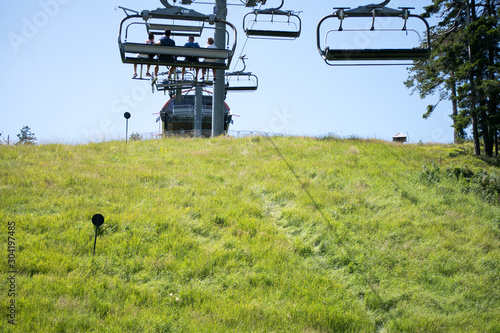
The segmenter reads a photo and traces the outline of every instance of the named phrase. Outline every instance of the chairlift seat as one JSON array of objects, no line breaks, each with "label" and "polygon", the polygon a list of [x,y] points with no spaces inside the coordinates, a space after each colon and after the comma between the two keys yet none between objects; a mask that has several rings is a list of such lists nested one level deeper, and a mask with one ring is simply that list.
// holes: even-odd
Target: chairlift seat
[{"label": "chairlift seat", "polygon": [[155,59],[151,59],[131,57],[125,57],[122,62],[126,64],[138,64],[153,65],[172,66],[176,67],[197,68],[222,69],[227,69],[227,63],[205,62],[202,61],[198,62],[194,62],[183,60],[176,60],[178,59],[171,60]]},{"label": "chairlift seat", "polygon": [[372,61],[381,60],[426,60],[430,51],[427,49],[422,48],[412,49],[331,49],[327,48],[324,52],[323,56],[325,60],[334,61],[357,61],[368,60]]},{"label": "chairlift seat", "polygon": [[255,85],[251,86],[229,86],[231,85],[225,87],[226,91],[255,91],[259,88]]},{"label": "chairlift seat", "polygon": [[296,38],[300,37],[300,31],[286,31],[268,30],[264,30],[247,29],[245,32],[247,36],[252,37],[256,36],[267,37],[289,38]]},{"label": "chairlift seat", "polygon": [[175,59],[175,57],[189,57],[227,60],[231,54],[231,50],[221,49],[193,48],[178,46],[167,46],[153,45],[138,43],[124,43],[122,45],[124,53],[136,53],[152,55],[170,55],[175,60],[163,59],[158,59],[131,57],[125,57],[122,62],[127,63],[175,66],[201,68],[207,68],[226,69],[228,65],[224,62],[195,62]]},{"label": "chairlift seat", "polygon": [[189,47],[177,46],[164,46],[147,44],[137,43],[124,43],[124,51],[127,53],[135,53],[157,55],[168,55],[184,57],[188,57],[224,59],[229,59],[231,51],[224,49],[194,48]]}]

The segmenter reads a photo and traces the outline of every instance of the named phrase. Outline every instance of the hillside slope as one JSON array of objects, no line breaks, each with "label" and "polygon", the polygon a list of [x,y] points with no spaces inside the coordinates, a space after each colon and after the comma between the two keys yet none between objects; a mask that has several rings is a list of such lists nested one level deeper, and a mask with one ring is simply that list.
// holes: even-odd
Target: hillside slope
[{"label": "hillside slope", "polygon": [[[4,281],[0,286],[4,306],[15,300],[15,326],[2,319],[0,330],[6,332],[413,332],[500,332],[500,217],[498,168],[464,153],[463,149],[426,145],[395,145],[381,141],[258,137],[241,139],[172,139],[137,142],[114,142],[84,145],[0,146],[0,238],[4,247],[1,271],[8,275],[13,263],[15,270],[15,295],[7,297],[12,284]],[[98,212],[105,216],[93,258],[94,232],[91,217]]]}]

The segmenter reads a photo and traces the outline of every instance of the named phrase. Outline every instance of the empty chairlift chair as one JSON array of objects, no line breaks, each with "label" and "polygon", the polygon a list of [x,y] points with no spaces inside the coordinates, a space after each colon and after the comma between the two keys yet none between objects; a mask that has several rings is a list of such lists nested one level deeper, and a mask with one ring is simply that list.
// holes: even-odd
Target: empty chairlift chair
[{"label": "empty chairlift chair", "polygon": [[[347,65],[409,65],[408,61],[414,61],[425,60],[429,56],[431,48],[429,39],[430,31],[428,22],[420,16],[411,14],[409,8],[392,9],[384,6],[390,1],[386,1],[379,5],[362,6],[354,9],[344,8],[336,8],[334,13],[323,18],[319,23],[317,29],[317,46],[320,54],[327,64],[332,66]],[[414,18],[423,22],[422,28],[426,34],[426,41],[423,42],[419,31],[408,28],[410,20],[415,21]],[[349,18],[361,18],[365,26],[372,24],[369,28],[345,27],[346,23]],[[338,28],[328,30],[324,34],[324,26],[328,20],[337,18],[340,23]],[[394,18],[399,18],[403,20],[402,28]],[[323,46],[320,38],[325,35]]]},{"label": "empty chairlift chair", "polygon": [[258,86],[258,77],[254,74],[250,72],[245,72],[246,66],[245,60],[245,56],[243,56],[239,58],[241,59],[244,67],[241,71],[230,72],[226,72],[225,75],[226,79],[225,84],[226,93],[228,91],[253,91],[257,90]]},{"label": "empty chairlift chair", "polygon": [[254,74],[250,72],[231,72],[226,74],[226,91],[256,91],[258,88],[258,77]]},{"label": "empty chairlift chair", "polygon": [[290,11],[280,10],[284,3],[284,0],[282,0],[281,5],[276,8],[255,10],[245,15],[243,19],[243,29],[246,35],[250,38],[273,39],[295,39],[299,37],[301,32],[301,20],[298,15]]}]

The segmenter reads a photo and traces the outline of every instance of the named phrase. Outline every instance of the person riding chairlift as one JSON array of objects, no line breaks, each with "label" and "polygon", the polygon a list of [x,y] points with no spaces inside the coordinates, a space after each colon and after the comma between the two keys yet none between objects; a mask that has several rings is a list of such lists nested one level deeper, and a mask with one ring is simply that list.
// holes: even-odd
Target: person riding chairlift
[{"label": "person riding chairlift", "polygon": [[[171,34],[171,30],[167,29],[165,32],[164,36],[161,37],[159,41],[154,43],[155,45],[168,46],[176,46],[174,40],[170,38]],[[171,55],[166,55],[160,54],[159,57],[160,62],[173,62],[175,61],[175,57]],[[170,66],[168,74],[168,78],[171,79],[171,75],[175,70],[175,66]],[[159,65],[156,65],[155,70],[155,77],[158,77]]]},{"label": "person riding chairlift", "polygon": [[[209,37],[207,41],[208,44],[204,47],[206,48],[213,49],[217,49],[217,48],[214,44],[214,39],[211,37]],[[204,61],[204,62],[208,63],[212,63],[216,62],[216,59],[205,58]],[[201,80],[203,81],[207,70],[206,68],[202,68],[202,76]],[[214,80],[216,80],[216,69],[212,68],[212,69]],[[208,73],[207,80],[208,80],[209,75]]]},{"label": "person riding chairlift", "polygon": [[[147,58],[154,59],[155,55],[149,54],[139,54],[139,53],[135,56],[138,58]],[[149,44],[150,45],[154,44],[154,35],[150,33],[148,36],[148,40],[145,41],[145,44]],[[134,79],[137,78],[137,64],[134,64],[134,72],[133,77]],[[149,64],[148,63],[147,68],[146,76],[149,77],[152,75],[149,73],[151,65]]]},{"label": "person riding chairlift", "polygon": [[[195,40],[195,37],[191,35],[190,37],[189,35],[188,42],[183,46],[185,47],[196,48],[200,48],[200,46],[197,42],[193,41]],[[200,58],[191,56],[192,57],[186,56],[185,59],[186,61],[193,62],[199,62],[199,59]],[[182,80],[184,80],[184,77],[186,68],[184,66],[182,69]],[[197,81],[199,70],[198,66],[195,70],[196,72],[195,81]]]}]

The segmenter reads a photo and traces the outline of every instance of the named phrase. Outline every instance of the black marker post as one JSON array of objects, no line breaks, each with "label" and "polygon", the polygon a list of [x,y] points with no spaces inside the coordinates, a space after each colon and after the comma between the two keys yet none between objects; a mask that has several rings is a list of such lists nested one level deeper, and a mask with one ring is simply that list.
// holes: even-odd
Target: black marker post
[{"label": "black marker post", "polygon": [[129,112],[125,112],[124,115],[125,120],[126,118],[126,144],[128,141],[128,120],[130,119],[131,115]]},{"label": "black marker post", "polygon": [[93,256],[95,255],[96,242],[97,238],[97,234],[99,226],[100,226],[104,223],[104,219],[103,215],[99,214],[95,214],[92,218],[92,222],[95,226],[95,239],[94,243]]}]

